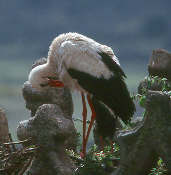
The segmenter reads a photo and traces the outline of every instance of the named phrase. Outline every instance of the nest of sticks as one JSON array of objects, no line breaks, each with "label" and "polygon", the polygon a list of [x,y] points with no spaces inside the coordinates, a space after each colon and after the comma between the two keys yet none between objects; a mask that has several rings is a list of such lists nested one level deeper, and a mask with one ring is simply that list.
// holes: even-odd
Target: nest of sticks
[{"label": "nest of sticks", "polygon": [[30,142],[30,139],[26,139],[28,140],[14,142],[11,137],[11,135],[9,135],[9,142],[4,143],[0,143],[0,174],[5,175],[22,175],[26,172],[32,161],[33,160],[35,155],[38,148],[34,145],[27,146],[23,146],[23,144],[28,144],[26,143]]}]

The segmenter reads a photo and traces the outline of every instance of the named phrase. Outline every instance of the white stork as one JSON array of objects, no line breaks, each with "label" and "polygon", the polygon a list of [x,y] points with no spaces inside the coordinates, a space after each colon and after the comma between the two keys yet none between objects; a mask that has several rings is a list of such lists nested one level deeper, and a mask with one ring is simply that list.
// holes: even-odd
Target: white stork
[{"label": "white stork", "polygon": [[[29,75],[29,81],[35,89],[43,90],[46,86],[61,87],[66,86],[72,90],[76,90],[80,92],[82,97],[83,109],[83,148],[82,152],[84,157],[86,150],[86,146],[91,129],[94,121],[96,117],[96,112],[92,102],[92,98],[94,98],[98,101],[101,102],[111,109],[115,116],[119,117],[125,122],[127,122],[133,114],[135,110],[135,106],[131,98],[124,80],[126,77],[120,66],[119,62],[112,49],[105,45],[100,44],[92,39],[77,33],[68,33],[60,35],[53,40],[48,53],[47,63],[43,65],[38,66],[31,71]],[[86,135],[86,118],[87,114],[86,105],[84,94],[87,94],[87,100],[89,104],[90,108],[92,112],[91,121]],[[110,128],[115,124],[108,122]],[[53,77],[57,77],[56,81]],[[104,121],[101,121],[102,126]],[[108,118],[106,115],[106,121]]]}]

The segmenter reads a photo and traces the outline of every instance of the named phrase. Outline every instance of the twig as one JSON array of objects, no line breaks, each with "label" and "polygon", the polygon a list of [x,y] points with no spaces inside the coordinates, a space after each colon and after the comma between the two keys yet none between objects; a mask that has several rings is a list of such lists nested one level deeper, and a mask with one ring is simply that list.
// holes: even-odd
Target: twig
[{"label": "twig", "polygon": [[3,143],[2,144],[2,145],[6,145],[19,144],[27,142],[31,140],[32,139],[25,139],[27,140],[13,142]]},{"label": "twig", "polygon": [[[78,118],[73,118],[73,121],[76,121],[83,122],[83,120]],[[90,121],[91,120],[86,120],[86,124],[87,122],[89,125]]]},{"label": "twig", "polygon": [[31,163],[34,157],[34,155],[32,156],[31,157],[28,161],[28,162],[24,164],[24,166],[18,174],[19,175],[23,175]]}]

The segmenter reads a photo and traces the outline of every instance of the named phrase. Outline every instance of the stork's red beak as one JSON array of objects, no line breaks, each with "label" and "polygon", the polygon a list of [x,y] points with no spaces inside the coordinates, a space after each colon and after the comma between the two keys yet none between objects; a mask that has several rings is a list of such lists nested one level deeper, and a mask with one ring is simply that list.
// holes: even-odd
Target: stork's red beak
[{"label": "stork's red beak", "polygon": [[49,79],[48,82],[49,86],[54,87],[64,87],[64,86],[63,82],[62,82],[58,80]]}]

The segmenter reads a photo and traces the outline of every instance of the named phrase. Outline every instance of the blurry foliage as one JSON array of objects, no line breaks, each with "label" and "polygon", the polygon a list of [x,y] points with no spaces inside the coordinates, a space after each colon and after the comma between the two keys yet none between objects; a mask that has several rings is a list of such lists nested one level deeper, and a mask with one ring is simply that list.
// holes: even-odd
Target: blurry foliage
[{"label": "blurry foliage", "polygon": [[145,108],[146,96],[147,91],[151,89],[154,89],[154,87],[160,87],[160,89],[161,91],[166,93],[171,96],[171,83],[165,78],[161,78],[157,76],[147,76],[145,79],[146,85],[146,89],[145,86],[142,90],[142,94],[137,94],[132,96],[133,100],[137,101],[141,107]]},{"label": "blurry foliage", "polygon": [[[114,143],[112,149],[111,146],[106,146],[102,152],[102,150],[98,150],[97,146],[95,144],[91,146],[91,147],[86,155],[87,156],[83,159],[81,159],[80,155],[71,150],[67,150],[67,152],[68,154],[75,163],[77,165],[77,169],[75,171],[73,175],[86,175],[84,174],[91,175],[105,175],[109,174],[115,170],[116,170],[119,164],[120,156],[119,147],[118,145]],[[163,161],[161,158],[158,159],[156,167],[152,168],[151,173],[148,175],[165,175],[167,174],[167,170]]]},{"label": "blurry foliage", "polygon": [[113,146],[106,146],[102,152],[102,150],[98,150],[98,148],[95,144],[92,146],[91,147],[87,153],[84,159],[81,159],[80,155],[72,151],[68,151],[68,153],[70,156],[74,161],[78,168],[75,171],[74,175],[86,175],[84,174],[93,175],[105,175],[111,173],[118,165],[120,157],[119,154],[119,146],[114,143],[113,142]]},{"label": "blurry foliage", "polygon": [[167,174],[167,169],[166,171],[165,165],[162,159],[160,157],[155,168],[152,169],[150,174],[148,175],[163,175]]}]

